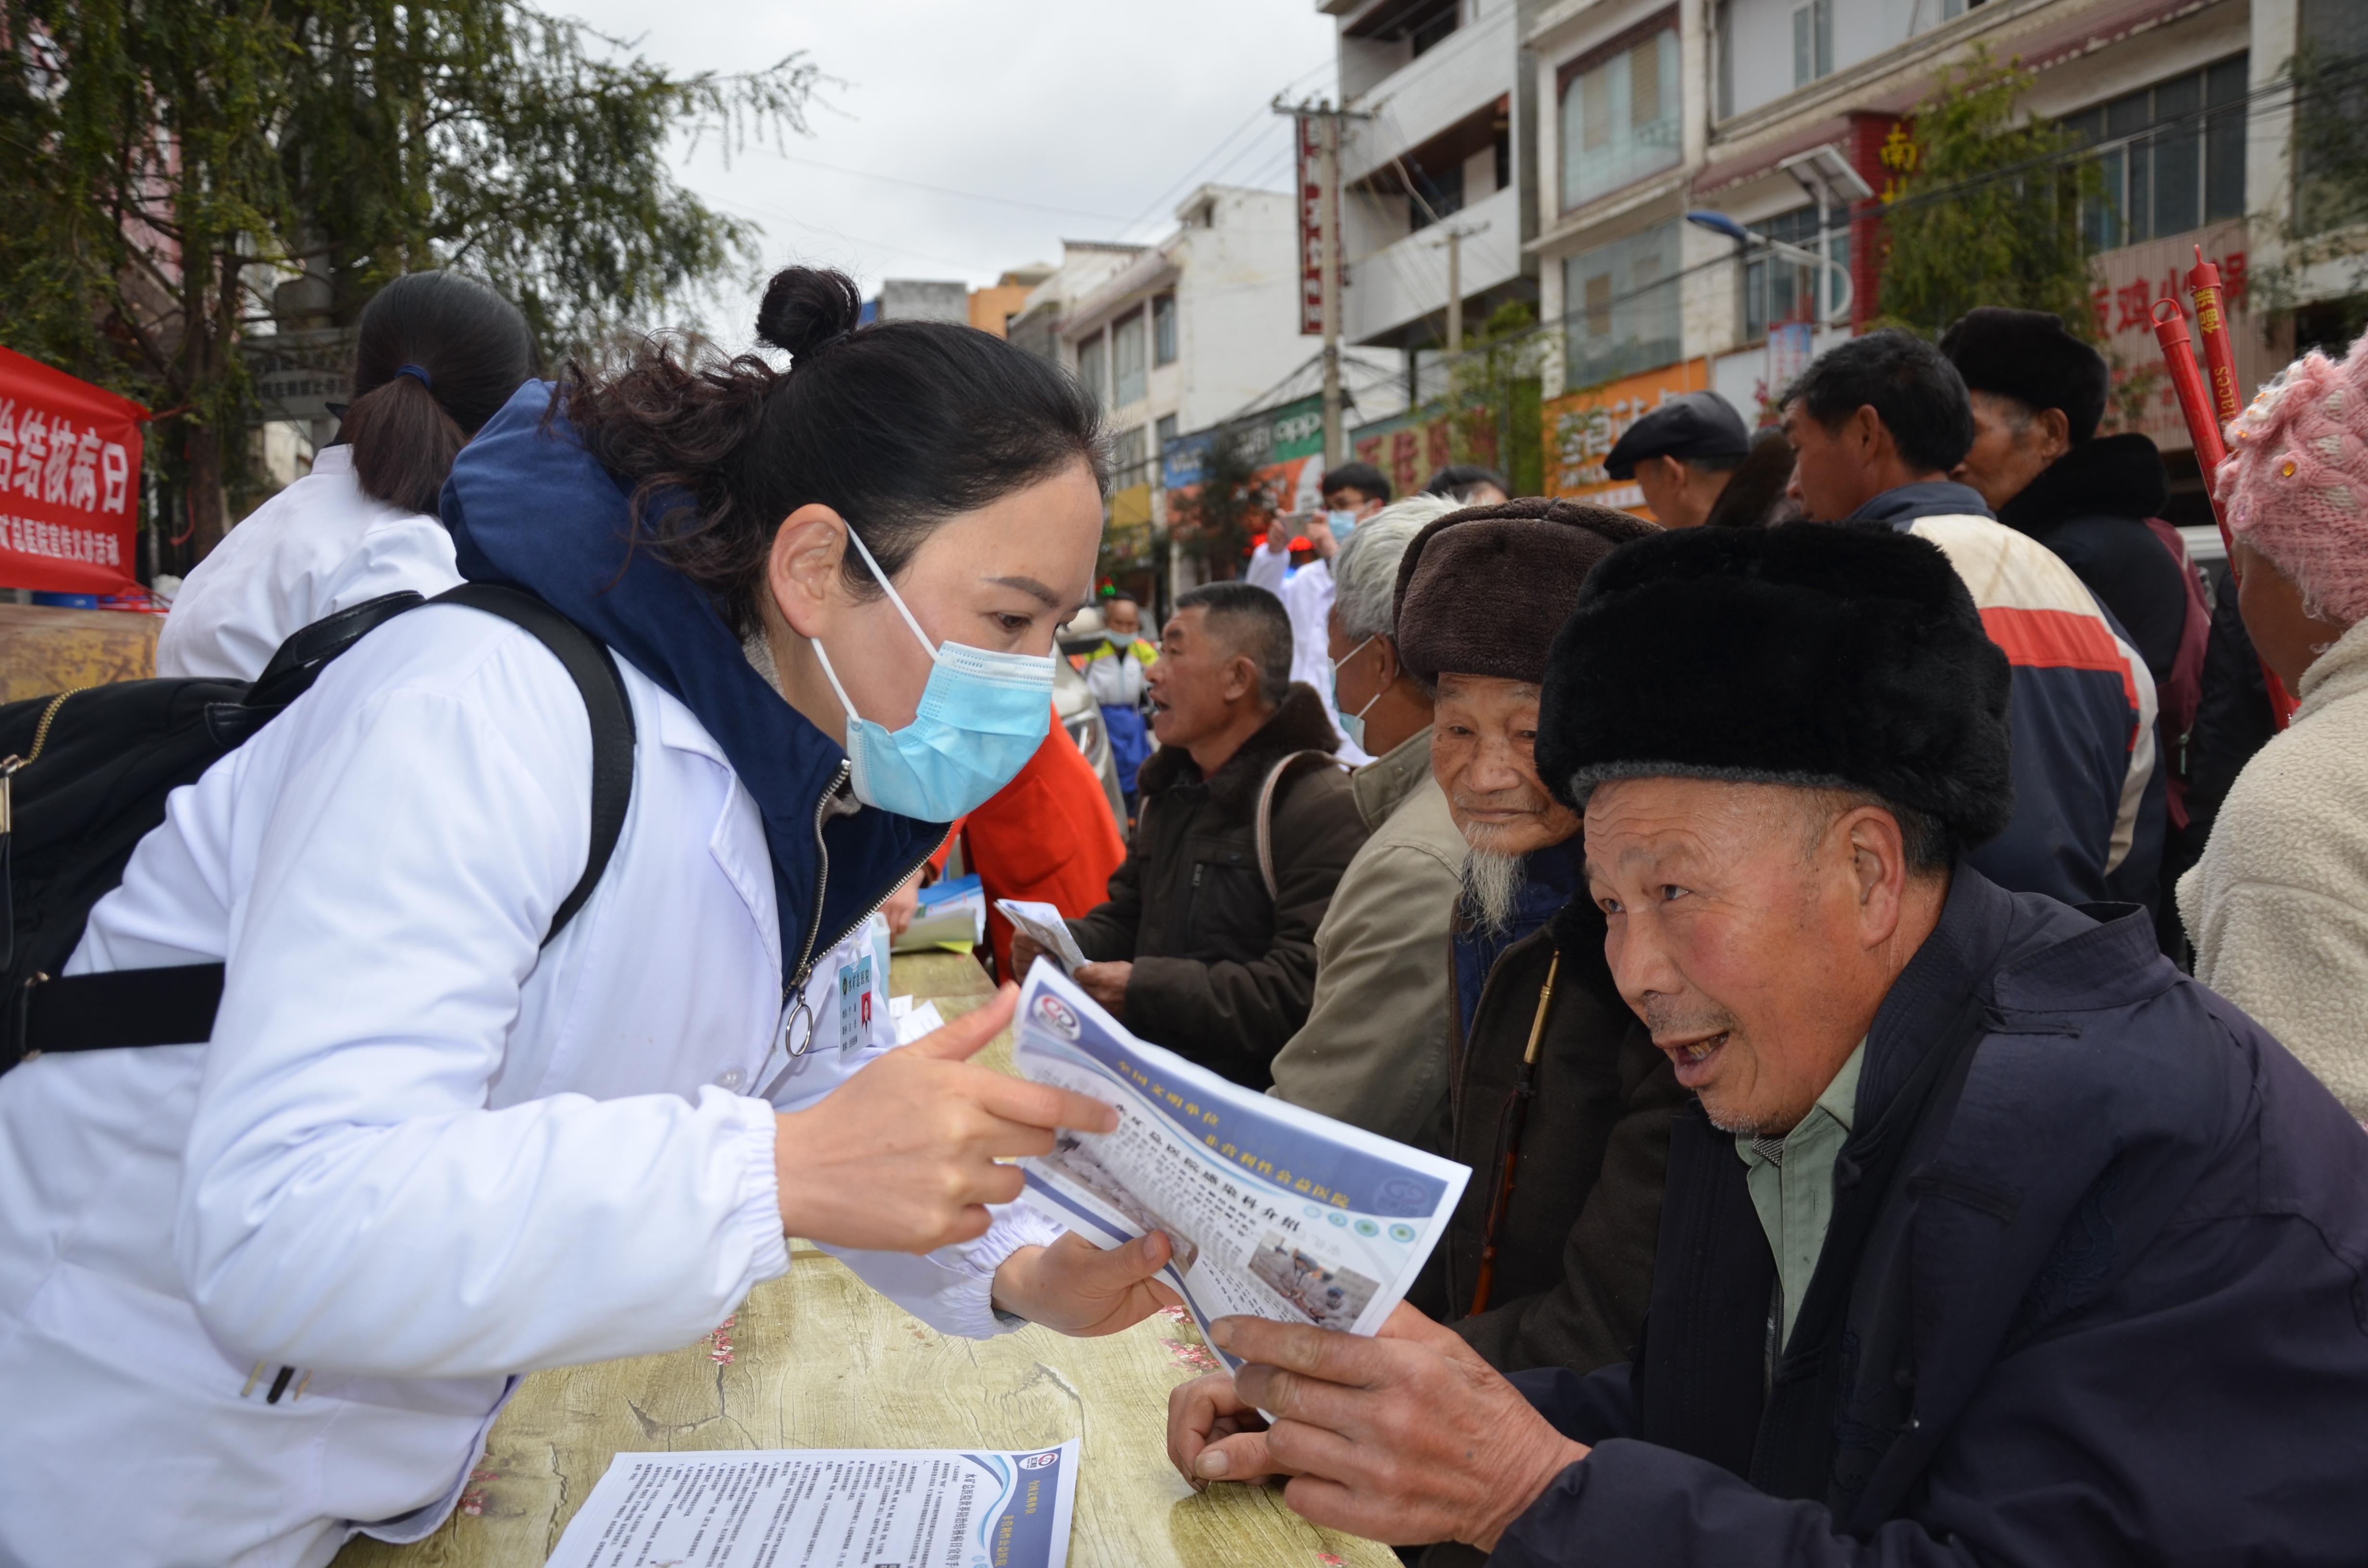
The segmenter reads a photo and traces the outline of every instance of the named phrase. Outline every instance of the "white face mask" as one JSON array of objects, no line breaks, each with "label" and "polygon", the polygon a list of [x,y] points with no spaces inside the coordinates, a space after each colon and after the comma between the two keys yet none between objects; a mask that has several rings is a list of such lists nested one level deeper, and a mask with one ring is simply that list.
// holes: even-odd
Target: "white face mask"
[{"label": "white face mask", "polygon": [[1374,637],[1370,635],[1347,655],[1338,660],[1330,661],[1333,708],[1349,741],[1360,750],[1365,750],[1365,716],[1383,693],[1378,689],[1360,709],[1352,714],[1341,710],[1338,686],[1339,667],[1373,642]]}]

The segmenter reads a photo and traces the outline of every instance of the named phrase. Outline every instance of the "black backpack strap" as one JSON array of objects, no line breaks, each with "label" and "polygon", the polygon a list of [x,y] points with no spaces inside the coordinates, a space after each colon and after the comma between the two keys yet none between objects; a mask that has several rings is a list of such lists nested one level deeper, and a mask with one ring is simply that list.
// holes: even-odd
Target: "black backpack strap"
[{"label": "black backpack strap", "polygon": [[[629,698],[620,671],[606,646],[538,598],[518,589],[469,582],[427,601],[409,592],[374,599],[306,628],[287,641],[256,682],[249,702],[276,678],[294,682],[295,693],[308,687],[319,670],[378,624],[423,603],[453,603],[503,618],[534,636],[560,660],[583,697],[590,725],[593,753],[590,845],[584,874],[556,909],[543,945],[547,947],[587,901],[614,853],[631,801],[636,733]],[[57,979],[37,976],[20,989],[0,1018],[0,1064],[51,1052],[203,1042],[211,1037],[224,982],[225,965],[215,962],[99,972]]]},{"label": "black backpack strap", "polygon": [[507,619],[541,641],[564,665],[583,697],[590,724],[593,754],[590,847],[583,875],[555,912],[544,946],[555,938],[591,896],[619,841],[631,801],[636,735],[630,698],[610,650],[539,598],[520,590],[492,584],[466,583],[428,602],[459,604]]}]

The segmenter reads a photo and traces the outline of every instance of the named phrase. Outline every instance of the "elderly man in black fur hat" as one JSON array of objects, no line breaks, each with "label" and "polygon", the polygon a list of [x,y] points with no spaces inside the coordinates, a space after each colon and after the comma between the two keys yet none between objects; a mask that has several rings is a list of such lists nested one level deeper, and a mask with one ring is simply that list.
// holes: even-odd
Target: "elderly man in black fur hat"
[{"label": "elderly man in black fur hat", "polygon": [[1170,1405],[1171,1454],[1195,1482],[1288,1473],[1287,1501],[1314,1522],[1388,1540],[1463,1540],[1506,1564],[1933,1565],[2128,1562],[2356,1564],[2368,1534],[2367,1142],[2333,1098],[2253,1021],[2162,959],[2141,915],[2099,921],[2041,895],[2006,893],[1959,856],[2009,821],[2008,668],[1949,562],[1928,541],[1884,529],[1806,528],[1672,533],[1627,546],[1595,571],[1554,649],[1538,752],[1543,772],[1584,813],[1588,874],[1616,983],[1698,1101],[1675,1120],[1650,1314],[1630,1361],[1595,1373],[1494,1374],[1454,1336],[1404,1308],[1374,1339],[1229,1317],[1213,1333],[1244,1369],[1185,1385]]}]

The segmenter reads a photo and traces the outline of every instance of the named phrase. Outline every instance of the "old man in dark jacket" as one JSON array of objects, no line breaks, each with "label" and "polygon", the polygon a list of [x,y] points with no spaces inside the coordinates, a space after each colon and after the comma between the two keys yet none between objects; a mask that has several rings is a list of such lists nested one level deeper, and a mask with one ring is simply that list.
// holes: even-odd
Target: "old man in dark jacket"
[{"label": "old man in dark jacket", "polygon": [[[1220,582],[1181,594],[1147,681],[1160,747],[1140,768],[1141,811],[1126,859],[1110,881],[1108,901],[1070,925],[1087,963],[1076,982],[1137,1034],[1254,1089],[1269,1085],[1272,1058],[1305,1020],[1314,994],[1315,937],[1345,868],[1368,835],[1347,774],[1330,756],[1338,742],[1324,698],[1290,678],[1292,631],[1280,600],[1255,585]],[[1014,941],[1014,971],[1024,973],[1035,952],[1024,937]]]},{"label": "old man in dark jacket", "polygon": [[1579,817],[1540,778],[1534,749],[1548,650],[1589,571],[1619,544],[1656,531],[1652,524],[1600,507],[1533,498],[1458,512],[1432,522],[1409,544],[1399,564],[1395,608],[1403,659],[1436,689],[1430,766],[1467,845],[1463,892],[1451,938],[1447,1049],[1451,1126],[1446,1152],[1475,1172],[1410,1300],[1447,1323],[1499,1371],[1555,1366],[1584,1372],[1624,1358],[1646,1308],[1670,1119],[1684,1096],[1644,1027],[1625,1006],[1602,960],[1602,918],[1584,894]]},{"label": "old man in dark jacket", "polygon": [[2009,816],[2006,665],[1943,557],[1914,537],[1837,528],[1674,535],[1634,544],[1599,568],[1554,651],[1541,765],[1584,808],[1590,891],[1607,915],[1611,971],[1699,1103],[1675,1125],[1652,1306],[1637,1357],[1585,1379],[1560,1372],[1497,1378],[1452,1335],[1403,1311],[1374,1340],[1222,1319],[1216,1343],[1252,1363],[1234,1379],[1190,1383],[1171,1407],[1171,1448],[1189,1476],[1295,1472],[1286,1497],[1315,1522],[1393,1540],[1462,1539],[1520,1564],[2357,1564],[2368,1534],[2368,1142],[2328,1094],[2255,1023],[2164,960],[2141,914],[2003,892],[1957,857]]}]

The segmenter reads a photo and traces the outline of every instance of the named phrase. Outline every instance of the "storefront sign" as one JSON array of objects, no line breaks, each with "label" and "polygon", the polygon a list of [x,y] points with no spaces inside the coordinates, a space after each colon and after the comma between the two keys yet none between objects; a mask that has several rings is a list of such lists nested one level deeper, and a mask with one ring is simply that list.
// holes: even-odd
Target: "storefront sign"
[{"label": "storefront sign", "polygon": [[24,356],[0,347],[0,585],[55,592],[108,595],[135,592],[134,554],[145,408]]},{"label": "storefront sign", "polygon": [[330,404],[343,405],[352,401],[352,369],[358,329],[347,327],[261,335],[243,340],[241,347],[254,383],[259,420],[303,422],[334,416]]},{"label": "storefront sign", "polygon": [[2228,329],[2235,356],[2239,403],[2245,403],[2292,358],[2279,343],[2264,341],[2264,319],[2249,310],[2248,225],[2239,220],[2100,254],[2090,263],[2096,283],[2089,297],[2096,328],[2111,367],[2114,392],[2100,429],[2106,433],[2140,432],[2165,450],[2192,450],[2192,445],[2152,329],[2152,313],[2157,301],[2171,299],[2193,329],[2193,307],[2183,280],[2201,245],[2203,256],[2218,267],[2228,312]]},{"label": "storefront sign", "polygon": [[1287,494],[1295,493],[1309,459],[1315,459],[1309,484],[1321,478],[1324,426],[1320,392],[1223,426],[1170,438],[1161,451],[1162,483],[1169,491],[1188,490],[1200,484],[1208,455],[1222,435],[1238,441],[1253,466],[1288,483]]},{"label": "storefront sign", "polygon": [[[1434,472],[1461,460],[1494,468],[1497,463],[1497,416],[1488,409],[1474,409],[1457,414],[1429,406],[1365,426],[1350,433],[1349,443],[1354,460],[1379,468],[1390,480],[1396,494],[1417,494]],[[1460,422],[1467,456],[1458,459],[1456,436]]]},{"label": "storefront sign", "polygon": [[1710,388],[1710,366],[1707,358],[1696,358],[1619,380],[1598,388],[1569,394],[1543,405],[1546,493],[1650,516],[1643,507],[1642,491],[1632,482],[1613,482],[1604,471],[1603,459],[1634,421],[1678,396]]},{"label": "storefront sign", "polygon": [[1298,194],[1302,335],[1318,335],[1323,332],[1322,261],[1324,197],[1321,176],[1320,119],[1315,116],[1302,114],[1293,120],[1296,154],[1295,187]]}]

